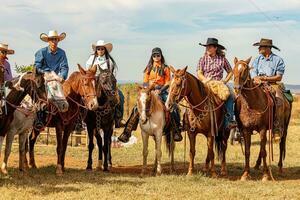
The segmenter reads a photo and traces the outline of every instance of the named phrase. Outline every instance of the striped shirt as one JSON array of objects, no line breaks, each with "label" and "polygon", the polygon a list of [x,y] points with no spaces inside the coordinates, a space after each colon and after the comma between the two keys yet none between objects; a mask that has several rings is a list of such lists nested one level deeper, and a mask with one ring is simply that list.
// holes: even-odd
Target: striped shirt
[{"label": "striped shirt", "polygon": [[226,58],[222,56],[216,55],[215,57],[211,57],[207,55],[204,55],[204,56],[200,58],[197,69],[198,70],[196,71],[201,70],[205,78],[211,77],[212,80],[222,80],[223,76],[223,74],[224,68],[227,73],[231,71],[232,69],[230,64]]}]

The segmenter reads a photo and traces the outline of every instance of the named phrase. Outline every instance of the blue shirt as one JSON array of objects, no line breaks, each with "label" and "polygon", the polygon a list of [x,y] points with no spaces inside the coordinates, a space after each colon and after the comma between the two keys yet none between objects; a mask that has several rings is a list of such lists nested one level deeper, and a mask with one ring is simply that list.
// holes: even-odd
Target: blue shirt
[{"label": "blue shirt", "polygon": [[42,72],[47,71],[53,71],[64,79],[66,80],[68,75],[68,71],[69,69],[66,55],[64,50],[57,48],[57,51],[54,53],[52,53],[49,47],[44,47],[36,52],[35,57],[35,65],[38,70]]},{"label": "blue shirt", "polygon": [[265,57],[261,54],[255,59],[252,66],[253,66],[253,69],[251,71],[251,76],[252,78],[258,76],[270,76],[283,75],[285,71],[285,66],[284,62],[282,58],[272,53],[271,54],[268,58]]}]

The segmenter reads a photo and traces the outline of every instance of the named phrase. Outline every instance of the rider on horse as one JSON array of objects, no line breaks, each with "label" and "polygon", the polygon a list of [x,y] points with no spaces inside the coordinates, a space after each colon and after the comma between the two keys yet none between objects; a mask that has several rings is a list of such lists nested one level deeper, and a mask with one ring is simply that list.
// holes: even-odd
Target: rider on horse
[{"label": "rider on horse", "polygon": [[[171,75],[170,74],[170,67],[165,64],[165,60],[161,50],[159,47],[153,49],[149,62],[144,71],[144,77],[143,84],[145,88],[150,85],[155,84],[156,91],[158,92],[160,96],[162,101],[165,102],[168,96],[167,87],[169,83]],[[125,128],[123,132],[118,139],[123,142],[128,142],[129,139],[133,130],[136,130],[139,120],[139,115],[135,107],[132,112],[129,119],[126,123]],[[175,107],[171,113],[171,119],[172,117],[176,124],[174,128],[175,130],[174,141],[181,141],[182,139],[180,125],[180,116],[178,107]]]},{"label": "rider on horse", "polygon": [[[111,43],[107,43],[102,40],[98,40],[97,43],[92,45],[92,48],[94,53],[91,55],[86,63],[86,67],[89,68],[93,66],[93,65],[97,65],[97,69],[96,76],[98,77],[101,72],[100,67],[102,70],[109,69],[110,69],[113,74],[117,66],[115,61],[110,54],[113,48],[113,46]],[[122,122],[124,111],[124,96],[120,89],[118,89],[118,94],[119,102],[120,102],[118,106],[116,106],[115,125],[116,129],[124,126]],[[98,78],[95,79],[98,80]]]},{"label": "rider on horse", "polygon": [[276,139],[280,138],[282,134],[283,129],[284,119],[282,115],[284,112],[284,107],[283,103],[284,97],[283,93],[284,87],[282,83],[279,82],[281,81],[285,70],[285,64],[282,58],[272,52],[272,48],[276,49],[276,50],[280,51],[280,49],[272,44],[272,39],[261,39],[260,42],[254,43],[253,46],[258,46],[259,56],[254,60],[253,64],[253,68],[251,72],[251,76],[257,84],[262,82],[269,83],[272,87],[276,97],[276,102],[275,117],[273,133]]},{"label": "rider on horse", "polygon": [[9,49],[7,44],[0,43],[0,116],[3,112],[2,109],[3,104],[4,106],[4,101],[1,100],[5,97],[4,85],[5,81],[10,81],[13,77],[12,78],[11,68],[9,63],[7,60],[7,55],[12,54],[14,54],[14,50]]},{"label": "rider on horse", "polygon": [[[232,69],[230,64],[226,58],[224,53],[225,47],[219,44],[217,38],[208,38],[206,44],[198,43],[206,48],[206,51],[203,57],[200,58],[197,70],[198,77],[204,84],[208,84],[212,80],[221,81],[225,84],[230,80],[233,74]],[[225,102],[226,112],[225,123],[225,127],[229,129],[236,127],[236,122],[234,118],[234,95],[232,90],[228,87],[230,94]],[[226,78],[222,81],[224,69],[227,73]]]}]

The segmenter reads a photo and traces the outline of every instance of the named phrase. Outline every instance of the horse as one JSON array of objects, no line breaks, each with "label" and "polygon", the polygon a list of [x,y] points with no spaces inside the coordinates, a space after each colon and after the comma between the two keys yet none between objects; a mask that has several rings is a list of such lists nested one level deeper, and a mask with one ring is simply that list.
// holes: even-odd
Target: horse
[{"label": "horse", "polygon": [[227,142],[229,135],[229,130],[224,128],[223,128],[225,112],[224,103],[217,101],[214,96],[206,86],[194,76],[187,72],[187,68],[175,70],[172,66],[170,69],[174,75],[170,85],[168,97],[165,104],[167,109],[170,109],[175,103],[179,103],[184,98],[188,104],[188,109],[184,116],[184,126],[188,126],[188,135],[190,143],[190,161],[187,175],[193,175],[195,153],[196,135],[200,133],[207,137],[207,145],[208,149],[204,171],[209,171],[209,164],[211,161],[211,169],[210,169],[212,177],[217,177],[214,160],[214,144],[215,142],[218,157],[222,156],[221,171],[221,176],[227,176],[226,157]]},{"label": "horse", "polygon": [[[260,144],[260,151],[255,168],[259,168],[262,158],[263,162],[263,176],[262,181],[266,181],[270,179],[270,176],[266,161],[267,153],[266,149],[267,137],[267,130],[269,130],[270,138],[269,136],[270,148],[271,151],[272,136],[271,136],[273,112],[274,108],[273,101],[269,91],[265,91],[264,86],[259,84],[255,84],[250,75],[250,69],[249,65],[251,57],[244,61],[236,58],[234,60],[235,65],[233,70],[234,76],[234,89],[237,96],[235,107],[236,117],[237,121],[245,142],[245,168],[241,180],[248,180],[250,177],[250,169],[249,165],[250,157],[251,135],[254,130],[260,134],[261,141]],[[284,122],[285,120],[284,128],[284,132],[280,142],[280,156],[278,164],[280,173],[282,171],[282,160],[285,158],[287,130],[291,114],[292,105],[284,98]]]},{"label": "horse", "polygon": [[[21,110],[16,110],[14,113],[14,117],[11,123],[6,136],[6,142],[4,158],[1,168],[1,172],[6,175],[8,174],[7,165],[14,137],[17,133],[19,136],[19,170],[27,173],[28,167],[27,162],[25,159],[25,143],[27,142],[28,134],[29,130],[33,127],[36,116],[38,110],[36,108],[32,103],[32,98],[26,96],[21,104]],[[44,78],[47,95],[47,98],[50,104],[52,104],[57,108],[59,112],[66,112],[68,108],[68,103],[65,97],[62,89],[62,85],[59,81],[59,77],[56,73],[52,71],[53,72],[46,72],[43,74]]]},{"label": "horse", "polygon": [[[68,111],[63,113],[59,112],[53,113],[48,117],[47,121],[47,127],[55,127],[56,131],[57,147],[57,161],[56,174],[59,176],[63,175],[64,167],[65,163],[64,163],[68,140],[70,133],[74,130],[75,126],[76,119],[80,116],[80,109],[82,108],[90,110],[95,110],[98,106],[96,95],[95,86],[95,80],[96,66],[94,66],[88,70],[85,70],[78,64],[79,71],[73,72],[67,80],[63,84],[64,95],[67,99],[69,106]],[[38,130],[33,129],[29,137],[29,153],[30,157],[29,164],[32,168],[36,168],[36,165],[34,157],[34,145],[36,141],[37,137],[40,133]]]},{"label": "horse", "polygon": [[[155,159],[154,163],[153,174],[157,176],[160,176],[162,172],[161,163],[162,152],[161,149],[161,145],[163,133],[166,125],[166,118],[164,105],[161,100],[159,96],[153,89],[155,88],[153,84],[148,88],[144,88],[138,85],[138,92],[137,109],[139,113],[139,123],[141,130],[142,137],[143,143],[143,165],[141,175],[142,176],[145,174],[147,166],[148,144],[149,136],[153,136],[155,143]],[[171,138],[166,135],[166,146],[170,147],[171,143]],[[167,149],[170,151],[170,148]]]},{"label": "horse", "polygon": [[[109,165],[112,166],[111,147],[111,139],[113,132],[114,121],[115,113],[115,108],[118,104],[116,80],[114,75],[109,68],[104,70],[99,67],[100,72],[101,71],[97,81],[96,92],[99,105],[98,109],[93,111],[88,111],[85,119],[84,120],[87,126],[87,130],[89,139],[89,143],[88,146],[89,152],[86,170],[92,170],[92,155],[94,147],[94,143],[93,140],[95,135],[97,141],[98,149],[98,164],[96,169],[99,170],[103,169],[103,171],[108,172],[109,170]],[[104,154],[104,161],[102,164],[102,158]]]},{"label": "horse", "polygon": [[1,109],[7,113],[0,115],[0,154],[1,152],[2,144],[5,136],[8,131],[14,115],[14,111],[17,109],[20,109],[19,106],[26,95],[29,95],[38,109],[39,110],[46,106],[47,98],[43,77],[43,74],[37,73],[34,68],[34,72],[28,72],[24,73],[18,78],[13,79],[12,81],[6,82],[5,87],[6,92],[7,90],[7,95],[5,98],[5,102],[6,106],[4,105]]}]

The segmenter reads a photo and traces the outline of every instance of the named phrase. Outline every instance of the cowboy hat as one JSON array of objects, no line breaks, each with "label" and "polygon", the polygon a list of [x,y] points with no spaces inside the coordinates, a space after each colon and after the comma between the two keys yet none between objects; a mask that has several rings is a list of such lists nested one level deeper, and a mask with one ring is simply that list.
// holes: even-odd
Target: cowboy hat
[{"label": "cowboy hat", "polygon": [[263,38],[259,41],[261,42],[257,42],[253,44],[253,46],[257,46],[261,47],[261,46],[274,48],[279,51],[281,50],[277,47],[275,46],[274,46],[271,39],[267,39]]},{"label": "cowboy hat", "polygon": [[6,51],[8,55],[9,54],[14,54],[14,50],[8,48],[8,44],[6,44],[0,43],[0,51]]},{"label": "cowboy hat", "polygon": [[59,35],[58,36],[58,32],[55,30],[51,30],[48,35],[44,33],[41,33],[40,35],[40,39],[45,42],[48,42],[50,38],[58,38],[59,40],[60,41],[64,40],[66,36],[66,32],[65,34],[64,32]]},{"label": "cowboy hat", "polygon": [[98,40],[96,44],[92,44],[92,48],[95,52],[97,47],[101,47],[101,46],[106,48],[106,49],[110,54],[111,50],[112,52],[113,46],[111,43],[107,43],[102,40]]},{"label": "cowboy hat", "polygon": [[227,49],[226,48],[218,43],[218,39],[214,38],[208,38],[206,44],[199,43],[199,45],[204,46],[205,46],[205,47],[209,45],[213,45],[218,47],[223,50]]}]

